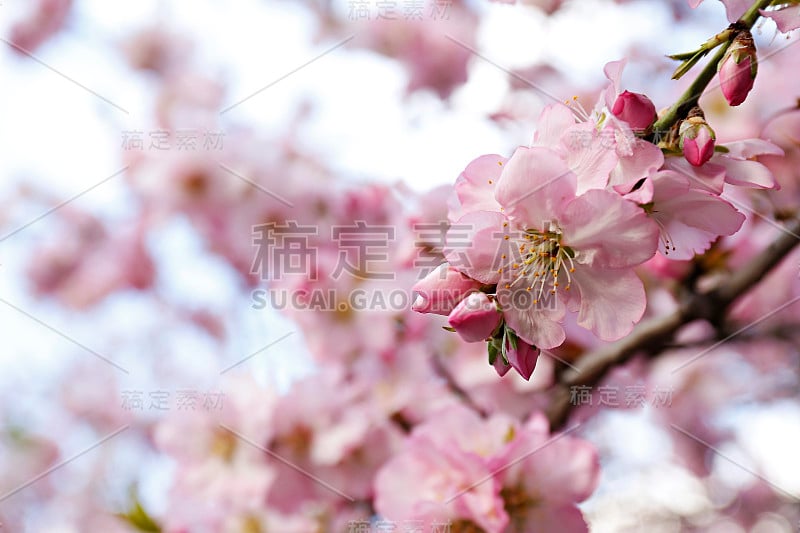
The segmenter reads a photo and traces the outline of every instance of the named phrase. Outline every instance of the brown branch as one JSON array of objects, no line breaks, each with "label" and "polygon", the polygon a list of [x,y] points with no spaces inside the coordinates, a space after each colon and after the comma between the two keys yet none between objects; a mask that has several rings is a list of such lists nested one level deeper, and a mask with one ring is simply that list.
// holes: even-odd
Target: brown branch
[{"label": "brown branch", "polygon": [[676,310],[666,315],[652,318],[641,323],[625,338],[584,355],[576,361],[573,368],[565,370],[560,376],[559,383],[553,386],[551,400],[547,413],[553,430],[562,427],[566,422],[572,406],[570,400],[570,388],[576,386],[591,386],[596,384],[614,367],[624,363],[637,354],[656,355],[672,343],[675,333],[684,325],[700,318],[717,324],[733,302],[764,278],[800,241],[800,219],[794,219],[786,227],[779,237],[741,269],[734,274],[724,283],[709,292],[690,294]]}]

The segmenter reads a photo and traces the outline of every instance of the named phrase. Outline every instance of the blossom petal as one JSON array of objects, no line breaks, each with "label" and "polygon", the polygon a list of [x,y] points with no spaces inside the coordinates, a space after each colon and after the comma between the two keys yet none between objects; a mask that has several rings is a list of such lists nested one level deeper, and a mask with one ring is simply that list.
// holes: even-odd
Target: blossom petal
[{"label": "blossom petal", "polygon": [[612,192],[604,190],[592,190],[570,202],[559,221],[564,233],[564,244],[572,248],[576,253],[576,261],[601,268],[617,268],[634,266],[650,259],[656,250],[659,232],[657,226],[649,220],[642,209],[637,205]]},{"label": "blossom petal", "polygon": [[591,330],[601,339],[607,341],[615,341],[627,335],[641,318],[646,308],[646,298],[642,282],[632,269],[612,269],[608,270],[585,268],[577,268],[573,274],[573,286],[579,290],[581,301],[577,322],[580,326]]},{"label": "blossom petal", "polygon": [[800,6],[789,6],[778,10],[760,10],[760,13],[764,16],[774,20],[780,32],[785,33],[795,29],[800,28]]},{"label": "blossom petal", "polygon": [[564,131],[576,124],[575,115],[571,109],[562,103],[557,103],[546,106],[542,111],[537,122],[537,130],[534,136],[534,146],[540,146],[554,148],[558,146]]},{"label": "blossom petal", "polygon": [[633,143],[633,152],[631,155],[619,158],[616,168],[612,170],[609,181],[611,185],[618,186],[627,186],[631,187],[641,179],[647,177],[651,172],[660,168],[664,162],[664,157],[661,149],[651,143],[638,139]]},{"label": "blossom petal", "polygon": [[[513,240],[506,240],[502,237],[510,232],[506,229],[510,227],[506,216],[499,212],[477,211],[466,214],[450,227],[447,233],[446,244],[444,252],[449,264],[470,277],[486,284],[493,284],[498,282],[502,275],[498,271],[503,265],[502,254],[509,255]],[[508,225],[504,232],[504,224]]]},{"label": "blossom petal", "polygon": [[506,323],[521,339],[534,346],[544,349],[551,349],[561,345],[566,337],[564,329],[560,323],[565,313],[564,305],[554,295],[540,304],[532,304],[527,296],[531,293],[523,289],[498,289],[498,300],[501,305]]},{"label": "blossom petal", "polygon": [[749,159],[758,155],[784,155],[784,151],[778,146],[768,141],[761,139],[744,139],[746,140],[735,141],[724,145],[729,151],[724,155],[729,158],[742,159]]},{"label": "blossom petal", "polygon": [[498,211],[500,207],[494,198],[494,190],[503,170],[503,166],[506,162],[507,158],[494,154],[481,156],[470,162],[454,183],[455,192],[460,204],[460,209],[451,209],[450,220],[456,220],[468,212],[481,210]]},{"label": "blossom petal", "polygon": [[530,148],[521,147],[517,149],[507,163],[495,192],[495,197],[510,218],[519,220],[527,228],[540,228],[544,222],[554,220],[563,205],[574,197],[576,188],[576,176],[558,154],[550,149],[538,147]]},{"label": "blossom petal", "polygon": [[[569,149],[566,153],[567,166],[575,173],[577,181],[577,195],[591,189],[605,188],[608,183],[610,171],[617,165],[618,158],[613,146],[598,134],[593,123],[588,122],[578,124],[563,133],[562,140]],[[574,142],[578,139],[582,142]]]},{"label": "blossom petal", "polygon": [[750,187],[760,189],[771,189],[776,187],[777,183],[771,171],[764,165],[756,161],[746,160],[738,160],[731,158],[719,157],[712,158],[713,163],[718,164],[724,167],[726,171],[725,176],[725,182],[733,185]]}]

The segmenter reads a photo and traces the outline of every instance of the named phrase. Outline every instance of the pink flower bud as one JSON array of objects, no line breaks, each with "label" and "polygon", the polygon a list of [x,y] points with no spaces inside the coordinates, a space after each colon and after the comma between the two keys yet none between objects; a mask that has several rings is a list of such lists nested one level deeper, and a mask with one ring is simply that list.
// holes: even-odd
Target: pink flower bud
[{"label": "pink flower bud", "polygon": [[700,166],[707,162],[714,154],[715,142],[715,133],[700,115],[686,119],[679,128],[680,138],[680,146],[683,151],[685,159],[694,166]]},{"label": "pink flower bud", "polygon": [[447,263],[443,263],[424,278],[415,284],[411,290],[418,294],[412,305],[413,310],[422,313],[432,313],[444,315],[449,315],[460,301],[464,299],[467,295],[480,289],[481,283],[468,277],[457,270],[451,267]]},{"label": "pink flower bud", "polygon": [[642,94],[630,92],[626,90],[619,95],[615,101],[611,112],[620,119],[626,122],[635,130],[644,130],[652,124],[656,118],[656,110],[652,101],[646,96]]},{"label": "pink flower bud", "polygon": [[511,369],[510,365],[506,364],[501,355],[498,354],[493,362],[493,366],[498,375],[502,377]]},{"label": "pink flower bud", "polygon": [[730,106],[737,106],[744,102],[754,83],[757,71],[757,58],[756,51],[751,34],[747,31],[742,31],[737,36],[718,65],[718,70],[721,89]]},{"label": "pink flower bud", "polygon": [[496,305],[484,292],[473,292],[460,302],[449,315],[448,321],[451,327],[467,342],[478,342],[483,341],[490,337],[500,323],[502,315],[498,310]]},{"label": "pink flower bud", "polygon": [[510,364],[525,380],[529,380],[535,368],[536,363],[541,351],[537,348],[528,344],[521,339],[516,338],[516,348],[508,341],[506,355]]}]

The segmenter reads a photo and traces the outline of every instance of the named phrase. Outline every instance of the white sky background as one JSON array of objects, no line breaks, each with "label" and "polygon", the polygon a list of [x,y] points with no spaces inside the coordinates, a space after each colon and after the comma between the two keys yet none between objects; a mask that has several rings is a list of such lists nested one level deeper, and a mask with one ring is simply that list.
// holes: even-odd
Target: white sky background
[{"label": "white sky background", "polygon": [[[335,42],[311,43],[315,22],[298,2],[253,0],[135,1],[80,0],[70,29],[35,53],[43,61],[131,112],[127,116],[51,71],[4,48],[0,53],[0,118],[0,195],[5,196],[20,182],[35,184],[64,199],[72,196],[122,168],[120,147],[123,131],[150,128],[148,87],[128,71],[110,45],[122,36],[160,18],[170,26],[196,35],[212,70],[230,80],[227,100],[233,103],[264,87],[330,47]],[[472,58],[470,82],[454,94],[449,107],[430,94],[416,94],[403,106],[406,75],[401,66],[371,52],[341,48],[301,70],[228,113],[222,122],[250,123],[260,129],[280,131],[303,95],[316,103],[317,120],[308,127],[303,141],[324,153],[326,161],[354,179],[403,180],[419,190],[451,182],[471,159],[484,153],[508,153],[514,145],[526,143],[535,126],[519,138],[511,138],[485,117],[496,110],[507,89],[507,74],[477,58]],[[533,10],[494,4],[485,6],[477,46],[487,57],[508,68],[523,67],[546,57],[580,83],[601,83],[604,63],[621,58],[635,42],[661,53],[692,49],[708,37],[709,29],[725,24],[724,11],[720,3],[706,0],[698,15],[715,23],[674,29],[665,8],[654,2],[623,7],[597,0],[580,0],[550,20]],[[0,295],[100,352],[125,344],[141,350],[144,344],[125,332],[164,328],[148,303],[128,294],[114,298],[86,320],[77,319],[55,307],[30,300],[21,273],[27,249],[48,225],[45,219],[0,245]],[[34,427],[47,424],[38,400],[48,397],[53,378],[64,365],[84,359],[90,369],[93,358],[11,309],[0,304],[0,330],[4,338],[0,358],[0,391],[27,391],[14,396]],[[230,272],[221,261],[207,257],[184,223],[177,222],[151,243],[164,263],[164,292],[188,302],[227,305],[236,297]],[[287,321],[242,307],[236,316],[244,334],[232,349],[234,358],[252,352],[292,328]],[[193,375],[188,369],[201,367],[220,368],[212,347],[188,331],[166,346],[154,346],[187,365],[187,380],[208,381],[209,376]],[[76,206],[117,216],[128,208],[122,179],[108,182],[76,201]],[[247,367],[262,379],[272,376],[284,385],[299,369],[279,366],[282,354],[302,351],[302,341],[298,334],[281,344],[281,350],[254,359]],[[655,457],[638,457],[643,448],[658,450],[648,433],[629,426],[625,442],[637,460],[628,465],[630,474]],[[1,0],[0,34],[7,35],[7,26],[24,5],[22,0]],[[0,203],[16,225],[25,223],[42,213]],[[774,456],[793,456],[774,439],[768,451]],[[107,354],[133,366],[140,353]],[[766,450],[755,436],[747,439],[749,453]],[[759,424],[763,432],[777,431],[774,416]],[[632,91],[637,89],[634,65],[626,78]],[[796,409],[783,419],[800,423]],[[347,12],[347,0],[338,0],[337,7]],[[124,384],[136,389],[136,380]]]}]

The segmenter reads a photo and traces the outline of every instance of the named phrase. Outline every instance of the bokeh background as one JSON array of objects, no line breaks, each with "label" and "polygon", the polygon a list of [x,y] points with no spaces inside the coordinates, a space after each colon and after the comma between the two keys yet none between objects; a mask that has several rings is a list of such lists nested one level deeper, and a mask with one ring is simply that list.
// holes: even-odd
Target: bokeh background
[{"label": "bokeh background", "polygon": [[[552,364],[541,364],[530,384],[510,376],[501,381],[479,353],[407,310],[338,320],[325,313],[295,313],[258,307],[252,294],[265,283],[251,272],[253,224],[291,219],[328,226],[358,219],[396,226],[402,222],[391,258],[407,287],[416,274],[411,261],[420,239],[407,229],[411,221],[441,218],[449,186],[472,158],[488,153],[506,154],[530,141],[539,111],[554,100],[573,99],[590,110],[604,84],[603,64],[627,56],[624,85],[666,108],[687,83],[668,81],[673,65],[663,54],[692,49],[727,24],[723,4],[709,0],[693,11],[684,2],[584,0],[506,4],[483,1],[425,2],[418,18],[416,2],[278,0],[102,2],[98,0],[2,0],[0,7],[2,94],[0,101],[0,285],[0,517],[4,531],[148,531],[144,513],[168,531],[290,531],[310,527],[281,518],[272,529],[252,529],[203,516],[213,506],[235,513],[226,498],[242,480],[213,469],[186,478],[186,465],[207,421],[239,405],[237,421],[266,444],[275,422],[259,419],[263,405],[295,406],[297,419],[313,418],[331,397],[344,413],[384,401],[416,414],[446,397],[441,380],[428,366],[403,368],[392,392],[380,392],[391,376],[368,361],[375,358],[427,359],[431,352],[447,353],[457,381],[487,407],[525,416],[552,378]],[[671,405],[609,410],[594,416],[580,432],[600,449],[603,468],[599,489],[581,506],[593,531],[796,531],[798,522],[800,416],[795,345],[767,350],[775,365],[754,371],[748,358],[758,347],[735,348],[697,369],[691,395],[673,384]],[[800,94],[795,51],[789,49],[763,61],[762,74],[748,104],[729,112],[716,90],[704,98],[722,140],[757,136],[766,120]],[[707,413],[695,425],[720,451],[685,450],[663,421],[691,419],[694,412]],[[381,385],[352,401],[353,387],[330,375],[355,365]],[[759,46],[774,51],[795,43],[764,21],[755,32]],[[327,435],[334,450],[348,439],[366,439],[359,424],[337,421]],[[635,363],[615,377],[618,388],[651,380]],[[169,527],[170,517],[195,513],[197,521]],[[396,339],[390,325],[406,319],[403,340]],[[702,381],[722,371],[735,375],[731,381]],[[298,291],[305,280],[289,279],[285,286]],[[393,21],[378,16],[387,6],[395,10]],[[168,399],[166,409],[151,407],[156,397]],[[321,257],[337,254],[323,242]],[[211,436],[210,450],[227,443]],[[353,517],[343,514],[333,532]]]}]

